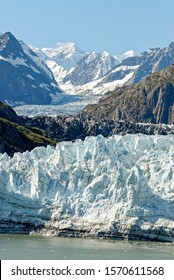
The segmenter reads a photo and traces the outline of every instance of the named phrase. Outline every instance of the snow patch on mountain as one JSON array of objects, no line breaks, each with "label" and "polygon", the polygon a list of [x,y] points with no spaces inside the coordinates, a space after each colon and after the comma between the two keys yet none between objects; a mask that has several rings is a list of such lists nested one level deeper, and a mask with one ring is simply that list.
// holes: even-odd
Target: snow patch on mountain
[{"label": "snow patch on mountain", "polygon": [[119,64],[120,63],[125,59],[129,57],[133,57],[138,55],[134,50],[130,50],[128,51],[123,54],[119,55],[115,55],[114,57],[118,62],[119,60]]},{"label": "snow patch on mountain", "polygon": [[[59,66],[56,62],[51,60],[47,60],[46,63],[47,65],[51,70],[56,80],[56,81],[60,83],[66,76],[68,72],[68,70],[66,70],[61,66]],[[74,69],[73,67],[72,69]]]},{"label": "snow patch on mountain", "polygon": [[173,136],[125,135],[127,136],[113,136],[107,139],[101,136],[93,137],[87,137],[84,142],[80,140],[73,142],[60,142],[55,149],[50,147],[44,148],[37,148],[30,152],[22,153],[16,153],[12,159],[5,154],[0,154],[0,200],[1,206],[0,213],[3,226],[7,222],[15,222],[16,226],[28,223],[37,227],[42,225],[44,233],[56,235],[63,231],[63,235],[78,233],[79,236],[90,236],[124,238],[147,239],[169,241],[174,241],[174,153]]},{"label": "snow patch on mountain", "polygon": [[37,66],[45,72],[46,72],[49,77],[52,78],[53,78],[53,76],[52,72],[51,72],[49,67],[44,63],[44,61],[39,58],[40,57],[36,55],[29,46],[28,46],[22,41],[20,41],[22,47],[24,52],[25,53],[35,62]]},{"label": "snow patch on mountain", "polygon": [[[23,58],[16,57],[15,59],[14,59],[10,57],[7,58],[0,56],[0,59],[8,62],[14,66],[17,67],[21,65],[26,67],[30,67]],[[34,68],[33,68],[35,72],[39,72]]]},{"label": "snow patch on mountain", "polygon": [[[116,87],[120,87],[126,84],[132,77],[135,71],[139,66],[140,65],[135,65],[137,66],[120,66],[115,68],[109,72],[105,76],[101,78],[85,84],[81,85],[74,86],[71,82],[61,83],[60,84],[61,89],[66,92],[70,94],[87,95],[95,96],[96,95],[101,96],[105,94],[109,91],[113,91]],[[113,80],[112,77],[115,73],[119,73],[120,72],[124,72],[126,73],[122,75],[122,79],[121,77],[117,79]]]}]

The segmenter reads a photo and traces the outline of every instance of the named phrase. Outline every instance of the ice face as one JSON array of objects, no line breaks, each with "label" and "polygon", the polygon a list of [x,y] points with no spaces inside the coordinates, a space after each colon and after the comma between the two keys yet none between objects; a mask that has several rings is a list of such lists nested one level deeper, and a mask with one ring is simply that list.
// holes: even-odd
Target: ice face
[{"label": "ice face", "polygon": [[170,236],[174,235],[174,151],[173,136],[157,136],[137,135],[113,136],[107,139],[100,135],[96,137],[87,137],[85,141],[79,140],[73,142],[63,142],[57,145],[55,149],[50,147],[44,148],[37,148],[30,152],[22,153],[16,153],[12,159],[5,154],[0,154],[0,200],[1,206],[0,215],[3,220],[14,220],[24,222],[48,224],[57,228],[70,228],[87,229],[97,231],[102,229],[106,231],[113,230],[116,224],[129,229],[135,225],[143,230],[164,228],[170,231]]}]

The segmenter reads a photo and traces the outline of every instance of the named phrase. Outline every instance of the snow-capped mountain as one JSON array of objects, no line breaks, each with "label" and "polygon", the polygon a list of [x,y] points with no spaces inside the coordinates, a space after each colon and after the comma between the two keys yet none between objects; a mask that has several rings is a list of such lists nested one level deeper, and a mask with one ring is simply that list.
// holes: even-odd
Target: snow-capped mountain
[{"label": "snow-capped mountain", "polygon": [[127,52],[121,56],[112,56],[106,52],[98,53],[94,52],[88,53],[78,47],[73,43],[60,43],[54,48],[44,48],[40,49],[35,47],[29,47],[21,41],[19,41],[10,33],[6,33],[0,36],[0,72],[1,76],[0,89],[0,96],[2,101],[12,104],[44,104],[57,103],[59,99],[63,100],[60,94],[61,90],[68,94],[77,95],[96,95],[100,96],[109,91],[113,91],[117,87],[137,83],[152,73],[160,70],[174,63],[174,42],[167,47],[162,49],[158,48],[154,49],[150,49],[140,54],[136,54],[133,50]]},{"label": "snow-capped mountain", "polygon": [[162,49],[158,48],[150,49],[139,54],[136,54],[132,49],[121,55],[111,56],[108,52],[97,53],[95,52],[87,53],[79,48],[73,43],[61,43],[55,48],[50,48],[34,49],[42,60],[43,59],[51,70],[56,80],[64,92],[77,95],[102,95],[109,91],[113,91],[117,87],[129,84],[133,84],[140,81],[152,73],[160,70],[174,63],[174,43],[172,43],[167,47]]},{"label": "snow-capped mountain", "polygon": [[[94,52],[88,53],[78,47],[74,43],[70,43],[59,43],[56,48],[44,48],[40,49],[35,47],[31,47],[38,55],[42,60],[44,60],[53,73],[55,78],[56,78],[57,82],[61,82],[61,85],[69,81],[73,84],[80,85],[89,82],[91,82],[104,76],[104,75],[118,64],[117,60],[107,52],[98,53]],[[75,79],[76,75],[78,77]]]},{"label": "snow-capped mountain", "polygon": [[55,78],[58,83],[62,81],[64,77],[76,67],[78,63],[86,54],[86,52],[78,47],[75,43],[67,42],[63,42],[65,43],[57,43],[56,47],[54,48],[44,48],[40,49],[32,46],[31,47],[37,54],[40,58],[40,59],[44,61],[51,70],[54,75]]},{"label": "snow-capped mountain", "polygon": [[7,32],[0,36],[0,100],[7,103],[14,105],[21,104],[51,104],[53,98],[58,97],[61,91],[51,71],[45,63],[24,43],[18,40],[9,32]]},{"label": "snow-capped mountain", "polygon": [[42,48],[42,50],[51,60],[55,61],[58,65],[63,67],[65,70],[69,70],[74,67],[76,67],[77,63],[86,55],[86,52],[81,49],[74,43],[68,42],[64,42],[66,43],[58,43],[56,48]]},{"label": "snow-capped mountain", "polygon": [[63,142],[57,145],[56,149],[49,147],[45,148],[41,147],[25,153],[17,153],[11,158],[4,154],[0,154],[0,177],[1,191],[0,195],[1,215],[0,232],[23,233],[29,233],[34,231],[57,236],[124,238],[129,239],[168,241],[174,241],[174,198],[173,194],[174,170],[173,154],[174,154],[173,136],[155,136],[137,135],[113,136],[107,139],[101,136],[89,137],[84,141],[78,140],[74,142]]},{"label": "snow-capped mountain", "polygon": [[[82,80],[80,85],[74,83],[74,78],[72,74],[77,72],[75,68],[72,73],[66,77],[63,81],[67,83],[61,84],[61,88],[65,90],[74,94],[102,95],[109,91],[113,91],[116,88],[121,86],[126,85],[134,84],[144,79],[144,78],[152,73],[157,72],[170,65],[174,63],[174,43],[171,43],[169,46],[162,49],[158,48],[150,49],[149,50],[137,55],[132,55],[132,52],[128,53],[127,57],[109,71],[101,78],[89,81],[90,79]],[[81,61],[78,63],[80,64],[83,62]],[[84,76],[86,74],[84,71]],[[83,67],[80,68],[83,69]],[[88,71],[87,74],[88,77]]]},{"label": "snow-capped mountain", "polygon": [[118,63],[108,52],[104,52],[100,53],[92,52],[81,59],[76,68],[69,74],[64,78],[63,83],[69,82],[70,83],[76,86],[78,85],[82,85],[87,83],[92,82],[103,77],[109,71],[115,67]]}]

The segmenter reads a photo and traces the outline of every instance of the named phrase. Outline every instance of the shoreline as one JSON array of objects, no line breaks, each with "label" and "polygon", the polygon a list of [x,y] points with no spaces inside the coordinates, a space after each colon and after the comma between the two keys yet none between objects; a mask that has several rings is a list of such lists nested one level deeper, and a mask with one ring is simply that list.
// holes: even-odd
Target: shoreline
[{"label": "shoreline", "polygon": [[156,228],[149,230],[142,230],[139,226],[134,226],[130,229],[131,228],[126,228],[122,225],[118,226],[115,230],[105,230],[93,228],[84,229],[80,229],[68,228],[66,227],[61,229],[53,227],[49,227],[42,225],[35,226],[34,224],[23,223],[19,222],[0,222],[0,234],[10,234],[38,236],[56,237],[75,238],[99,239],[106,240],[117,240],[126,241],[161,242],[174,243],[174,235],[168,234],[163,230],[165,229],[161,227],[160,230]]}]

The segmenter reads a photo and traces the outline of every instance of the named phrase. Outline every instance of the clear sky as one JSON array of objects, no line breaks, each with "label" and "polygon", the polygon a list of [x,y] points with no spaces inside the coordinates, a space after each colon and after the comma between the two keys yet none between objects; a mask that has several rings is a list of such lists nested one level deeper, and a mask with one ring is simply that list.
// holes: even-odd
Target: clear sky
[{"label": "clear sky", "polygon": [[80,47],[86,51],[93,51],[100,52],[105,50],[114,55],[123,53],[128,50],[133,49],[138,52],[145,50],[151,47],[162,47],[166,46],[172,41],[174,41],[174,0],[0,0],[0,32],[10,31],[18,38],[25,42],[40,47],[53,47],[58,42],[62,42],[69,41],[74,42]]}]

